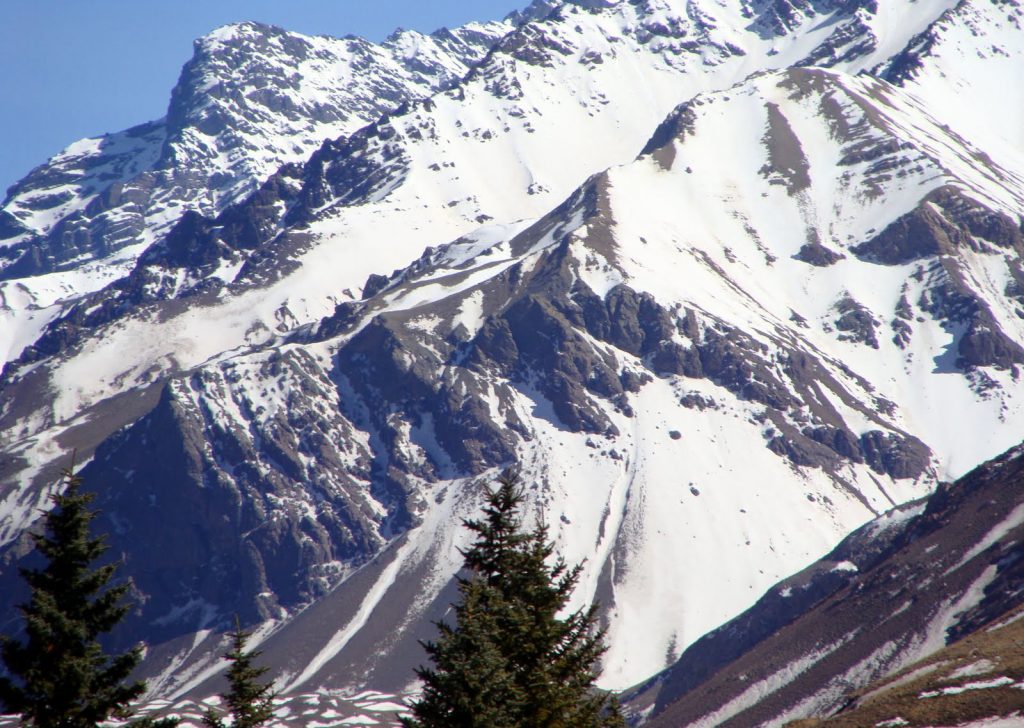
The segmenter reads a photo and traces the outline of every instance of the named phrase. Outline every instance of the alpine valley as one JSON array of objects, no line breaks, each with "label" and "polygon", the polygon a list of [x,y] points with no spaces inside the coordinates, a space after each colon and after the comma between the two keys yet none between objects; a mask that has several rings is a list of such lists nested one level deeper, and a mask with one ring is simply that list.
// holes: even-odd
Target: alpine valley
[{"label": "alpine valley", "polygon": [[[574,607],[598,599],[609,645],[599,684],[633,691],[632,710],[655,725],[772,725],[841,708],[841,693],[795,678],[883,617],[852,599],[859,571],[908,573],[925,585],[995,547],[1024,522],[1019,452],[953,486],[947,485],[1024,439],[1024,4],[1017,0],[539,0],[502,21],[422,34],[400,30],[378,46],[358,38],[309,37],[249,22],[222,27],[197,41],[162,119],[69,146],[8,190],[0,221],[0,633],[13,628],[24,593],[16,567],[32,558],[28,533],[74,450],[102,512],[97,522],[132,581],[136,607],[116,634],[121,646],[144,641],[151,700],[201,699],[218,692],[225,633],[237,614],[255,633],[282,697],[404,693],[453,591],[466,529],[495,473],[517,462],[528,484],[529,518],[543,518],[567,561],[585,563]],[[907,666],[1024,602],[987,560],[950,587],[948,611],[903,614],[902,631],[835,668],[848,692]],[[954,505],[984,501],[998,506],[990,528],[958,526]],[[758,703],[737,687],[738,675],[772,684],[788,703]],[[685,697],[706,682],[717,697]],[[992,606],[990,584],[1012,595]],[[931,538],[944,558],[923,558]],[[843,609],[843,634],[827,615]]]}]

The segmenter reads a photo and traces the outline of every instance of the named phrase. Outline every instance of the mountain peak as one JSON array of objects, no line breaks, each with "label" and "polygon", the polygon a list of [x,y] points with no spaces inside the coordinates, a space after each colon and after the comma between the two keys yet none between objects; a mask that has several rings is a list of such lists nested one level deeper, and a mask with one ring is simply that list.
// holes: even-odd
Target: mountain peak
[{"label": "mountain peak", "polygon": [[[172,92],[165,121],[75,144],[13,186],[3,208],[1,270],[18,265],[0,278],[39,274],[97,258],[108,258],[122,249],[151,242],[168,230],[189,209],[213,215],[254,190],[284,164],[304,161],[326,140],[348,134],[407,102],[426,98],[461,79],[510,28],[503,23],[471,24],[440,37],[405,33],[403,42],[378,45],[367,41],[304,35],[250,21],[224,25],[196,41],[193,56],[185,65]],[[123,272],[130,260],[111,261]]]},{"label": "mountain peak", "polygon": [[290,33],[282,28],[269,24],[262,23],[258,21],[247,20],[224,24],[197,39],[194,43],[203,44],[220,42],[225,43],[251,37],[282,33],[297,35],[297,33]]}]

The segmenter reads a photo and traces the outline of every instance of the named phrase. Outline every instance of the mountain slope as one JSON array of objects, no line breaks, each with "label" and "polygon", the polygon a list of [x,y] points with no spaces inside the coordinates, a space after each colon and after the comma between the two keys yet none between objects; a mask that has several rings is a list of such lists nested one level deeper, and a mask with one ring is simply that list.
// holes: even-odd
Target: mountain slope
[{"label": "mountain slope", "polygon": [[1024,101],[1019,84],[1003,83],[1003,79],[1012,78],[1019,68],[1023,54],[1018,40],[1024,13],[1018,2],[959,2],[919,35],[904,50],[873,70],[877,75],[904,88],[918,97],[929,100],[931,110],[958,134],[993,158],[1020,168],[1024,145]]},{"label": "mountain slope", "polygon": [[[418,109],[404,115],[402,125],[382,127],[402,147],[418,147],[429,157],[414,169],[442,163],[436,157],[476,157],[481,150],[498,152],[473,163],[469,171],[444,171],[456,184],[441,184],[445,199],[430,199],[438,194],[438,174],[427,173],[423,181],[433,194],[411,203],[443,206],[462,199],[462,217],[472,222],[482,214],[503,221],[541,213],[547,205],[565,195],[588,174],[631,159],[654,126],[674,104],[700,90],[726,87],[758,68],[782,66],[809,59],[808,50],[818,48],[817,55],[835,53],[836,39],[863,36],[856,53],[843,53],[842,65],[856,71],[875,61],[876,36],[888,34],[865,23],[866,14],[825,6],[786,11],[788,26],[777,19],[782,7],[771,3],[744,11],[754,22],[728,7],[714,7],[715,14],[674,7],[670,2],[639,5],[619,4],[599,12],[568,5],[571,17],[554,14],[511,35],[464,89],[471,97],[436,101],[450,108],[437,110],[429,122]],[[216,102],[188,105],[213,71],[194,61],[175,94],[176,106],[186,110],[172,115],[190,119],[168,164],[178,159],[211,158],[206,166],[219,164],[218,147],[240,142],[215,138],[205,147],[178,149],[185,141],[204,138],[197,129],[210,125],[220,127],[226,114]],[[371,255],[348,286],[361,284],[367,274],[403,264],[422,251],[424,233],[441,242],[472,228],[461,225],[426,233],[432,226],[423,224],[416,243],[382,261]],[[524,166],[513,198],[472,202],[473,195],[494,185],[481,177],[489,169],[517,169]],[[503,120],[508,130],[485,128],[460,110],[474,106],[474,115]],[[243,61],[238,72],[218,61],[215,67],[224,77],[243,79],[248,68]],[[443,124],[428,140],[414,145],[416,135],[424,135],[417,123]],[[233,124],[244,129],[267,114],[262,107]],[[245,170],[256,168],[269,172],[257,148],[255,160],[240,165]],[[903,38],[928,15],[915,10]],[[587,139],[611,139],[612,148],[596,148]],[[262,132],[273,140],[288,129],[287,116],[283,128]],[[533,110],[515,99],[529,89]],[[548,116],[538,135],[533,112]],[[253,186],[253,176],[241,174],[236,185]],[[225,47],[214,35],[200,46]],[[637,88],[650,89],[642,104],[635,97]],[[830,17],[831,28],[816,22],[822,16]],[[275,155],[276,163],[301,158]],[[395,74],[384,63],[380,76]],[[889,45],[902,37],[890,32]],[[316,143],[323,137],[302,132]],[[538,68],[548,80],[538,84]],[[216,206],[199,206],[203,211],[218,210]],[[622,38],[630,48],[616,48]],[[117,246],[105,238],[109,250]],[[346,105],[359,105],[360,97]]]},{"label": "mountain slope", "polygon": [[[200,222],[190,217],[141,261],[132,275],[79,302],[35,312],[20,341],[29,341],[46,325],[41,338],[20,359],[33,378],[58,392],[55,404],[33,397],[36,412],[2,422],[20,438],[39,434],[38,423],[26,429],[18,420],[58,425],[107,397],[151,380],[153,371],[187,369],[214,353],[261,338],[278,329],[310,322],[329,312],[346,291],[358,291],[369,275],[407,264],[430,245],[467,234],[489,218],[506,224],[545,212],[588,175],[632,158],[657,124],[677,101],[706,86],[725,87],[755,68],[796,62],[814,47],[831,48],[839,29],[863,26],[862,14],[822,7],[834,23],[821,27],[810,8],[787,13],[793,32],[778,24],[779,5],[765,4],[745,32],[734,31],[749,22],[729,7],[715,8],[720,17],[658,2],[636,6],[624,3],[592,11],[574,5],[518,30],[457,90],[368,129],[349,142],[327,145],[303,171],[285,171],[237,215],[242,225],[228,225],[234,239],[222,240],[203,232],[231,221]],[[195,323],[175,315],[182,305],[161,306],[137,316],[148,320],[144,328],[130,324],[110,325],[112,318],[136,313],[140,302],[189,295],[207,305],[220,297],[227,281],[244,296],[226,296],[216,315],[204,309],[201,320],[220,319],[219,349],[196,345]],[[79,394],[66,400],[66,375],[39,371],[39,360],[82,343],[82,328],[118,352],[100,366],[78,367],[72,375]],[[154,339],[164,345],[139,347],[153,317],[177,319]],[[857,70],[875,56],[843,61]],[[20,380],[17,364],[7,365],[5,377]],[[190,248],[203,250],[203,260],[187,260]],[[635,103],[636,88],[649,89],[643,103]],[[491,171],[507,170],[497,186]],[[479,123],[480,114],[501,122]]]},{"label": "mountain slope", "polygon": [[908,726],[954,724],[963,728],[1011,728],[1022,720],[1020,694],[1024,680],[1022,660],[1022,608],[1017,608],[985,627],[893,675],[857,691],[851,704],[834,716],[791,723],[791,728],[809,728],[822,725],[850,728],[887,722]]},{"label": "mountain slope", "polygon": [[[875,715],[875,711],[897,708],[884,700],[886,687],[861,690],[878,677],[897,690],[930,672],[921,665],[931,663],[933,671],[957,654],[962,667],[974,663],[976,676],[982,674],[980,656],[965,647],[990,643],[988,636],[1008,623],[1003,615],[1020,607],[1022,596],[1020,573],[1024,453],[1017,447],[952,484],[945,484],[925,502],[864,526],[818,564],[773,588],[752,610],[699,641],[669,670],[641,690],[636,706],[655,696],[652,718],[643,725],[744,726],[779,725],[789,720],[850,709],[835,716],[836,725],[875,725],[884,720],[908,720],[898,725],[934,725],[933,721],[968,720],[997,715],[1000,703],[965,701],[924,699],[917,705],[896,701],[905,712]],[[734,656],[721,656],[720,645],[740,640],[750,625],[773,621],[775,626]],[[998,645],[989,644],[989,658],[1009,661],[1001,667],[1017,678],[1015,649],[1001,653]],[[943,683],[969,682],[970,672],[961,670]],[[1001,704],[1006,709],[1020,705],[1019,698]]]},{"label": "mountain slope", "polygon": [[[287,687],[350,681],[357,665],[368,684],[397,691],[409,678],[398,666],[444,602],[441,591],[453,570],[458,518],[476,507],[458,477],[518,459],[538,485],[535,507],[553,523],[567,558],[587,561],[582,599],[602,599],[612,644],[604,679],[619,686],[652,670],[872,514],[929,491],[939,468],[972,462],[1019,433],[1022,415],[1013,372],[1022,332],[996,280],[1008,278],[1021,249],[1006,211],[1022,210],[1019,192],[990,182],[1003,171],[974,159],[911,98],[880,81],[794,68],[693,100],[673,113],[637,162],[596,176],[548,216],[513,235],[463,240],[425,256],[363,302],[345,304],[319,324],[254,353],[228,356],[169,386],[154,412],[100,449],[90,475],[102,468],[124,544],[178,522],[171,535],[195,520],[188,469],[204,474],[196,494],[230,517],[257,563],[240,569],[230,541],[187,555],[159,538],[135,548],[143,564],[167,563],[158,581],[193,584],[192,611],[238,597],[249,572],[260,616],[281,618],[279,607],[317,596],[361,554],[375,552],[389,535],[420,524],[379,563],[278,632]],[[340,642],[307,625],[336,618],[343,603],[355,610]],[[152,457],[144,442],[194,442],[187,454]],[[717,133],[729,137],[736,154],[703,155]],[[830,264],[805,260],[814,245],[832,253]],[[398,657],[377,644],[388,623]],[[154,575],[138,574],[144,593],[158,593]],[[301,582],[284,566],[297,560],[309,569]],[[417,605],[397,621],[387,604]],[[964,421],[979,422],[980,438],[962,429]],[[971,359],[1003,349],[1009,358]],[[970,344],[984,332],[992,346]],[[166,610],[171,594],[151,602]],[[198,563],[211,565],[196,582]]]}]

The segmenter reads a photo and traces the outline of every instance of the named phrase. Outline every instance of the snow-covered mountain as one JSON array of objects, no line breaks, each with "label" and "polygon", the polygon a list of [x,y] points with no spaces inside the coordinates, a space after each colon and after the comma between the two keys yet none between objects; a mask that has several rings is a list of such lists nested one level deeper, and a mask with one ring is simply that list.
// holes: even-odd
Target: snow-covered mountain
[{"label": "snow-covered mountain", "polygon": [[[381,52],[357,41],[308,39],[247,25],[223,29],[204,40],[175,92],[168,118],[182,128],[164,169],[172,177],[198,159],[206,176],[189,194],[160,186],[177,207],[130,248],[13,272],[2,284],[10,354],[1,389],[0,535],[10,564],[56,465],[72,447],[93,457],[84,474],[99,491],[104,524],[135,583],[140,606],[124,638],[150,641],[152,685],[161,694],[203,693],[225,614],[263,623],[266,651],[285,690],[364,685],[391,692],[406,687],[431,619],[444,611],[463,533],[458,521],[479,507],[480,478],[516,460],[531,484],[531,509],[548,521],[567,560],[587,560],[578,600],[601,599],[611,642],[602,683],[616,688],[635,683],[668,665],[693,641],[751,605],[766,588],[820,556],[865,521],[1015,444],[1024,428],[1019,369],[1024,362],[1024,161],[1013,121],[985,126],[985,115],[1024,105],[1013,69],[1024,47],[1017,2],[827,2],[664,0],[585,2],[538,2],[503,24],[389,42]],[[407,78],[406,103],[356,131],[322,142],[340,118],[355,119],[377,87],[372,79],[316,117],[318,92],[334,78],[323,66],[295,75],[275,54],[303,44],[363,49],[368,79]],[[281,102],[281,79],[257,94],[260,114],[215,91],[204,64],[241,89],[285,66],[300,90]],[[213,154],[207,122],[250,151],[243,159]],[[246,118],[223,129],[215,121],[230,110]],[[252,52],[239,37],[266,40]]]},{"label": "snow-covered mountain", "polygon": [[187,210],[213,216],[253,191],[283,164],[304,162],[324,141],[349,134],[402,104],[427,97],[458,82],[512,26],[508,23],[473,24],[428,35],[399,30],[379,46],[359,38],[308,37],[253,22],[222,27],[195,42],[194,56],[184,67],[165,118],[114,134],[75,142],[10,188],[0,208],[0,298],[5,332],[0,333],[0,353],[6,361],[32,340],[15,336],[22,327],[34,332],[59,310],[54,304],[89,293],[126,274],[145,247],[162,237]]}]

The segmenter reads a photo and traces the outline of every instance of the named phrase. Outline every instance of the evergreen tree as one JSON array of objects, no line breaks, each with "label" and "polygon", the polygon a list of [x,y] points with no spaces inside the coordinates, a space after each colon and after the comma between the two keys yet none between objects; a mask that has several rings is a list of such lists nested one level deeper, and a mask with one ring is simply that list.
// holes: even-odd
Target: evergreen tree
[{"label": "evergreen tree", "polygon": [[[231,662],[227,675],[229,686],[228,692],[221,695],[233,719],[231,724],[232,728],[256,728],[273,717],[273,701],[276,694],[272,690],[272,684],[261,684],[258,679],[267,671],[267,667],[255,667],[252,662],[262,653],[258,651],[245,651],[246,643],[251,634],[242,630],[236,617],[236,630],[231,633],[232,647],[224,656]],[[209,728],[227,728],[224,720],[211,709],[206,711],[202,721]]]},{"label": "evergreen tree", "polygon": [[[33,535],[36,548],[49,562],[41,569],[22,568],[21,574],[31,588],[31,599],[18,607],[25,621],[26,643],[5,636],[0,639],[0,653],[10,676],[0,678],[0,701],[7,712],[20,713],[28,724],[40,728],[92,728],[108,718],[130,719],[129,703],[144,693],[144,682],[125,682],[142,657],[138,647],[118,655],[107,656],[97,639],[118,624],[130,608],[122,601],[129,585],[107,586],[119,565],[113,563],[94,568],[93,563],[107,551],[103,538],[91,538],[88,531],[95,514],[88,506],[95,494],[80,492],[81,478],[73,473],[73,464],[62,472],[63,492],[50,496],[55,506],[44,517],[45,533]],[[168,725],[159,721],[145,720],[146,725]]]},{"label": "evergreen tree", "polygon": [[482,519],[464,521],[464,526],[477,535],[474,544],[462,554],[470,577],[457,580],[462,602],[456,605],[456,627],[439,621],[439,639],[423,644],[434,666],[418,668],[417,674],[424,683],[424,692],[403,724],[408,728],[612,728],[625,725],[616,704],[594,688],[595,667],[604,650],[604,631],[596,629],[596,605],[559,619],[579,580],[581,566],[569,568],[562,558],[554,559],[554,546],[543,523],[525,533],[518,513],[524,496],[516,472],[506,471],[498,480],[498,489],[489,492]]}]

